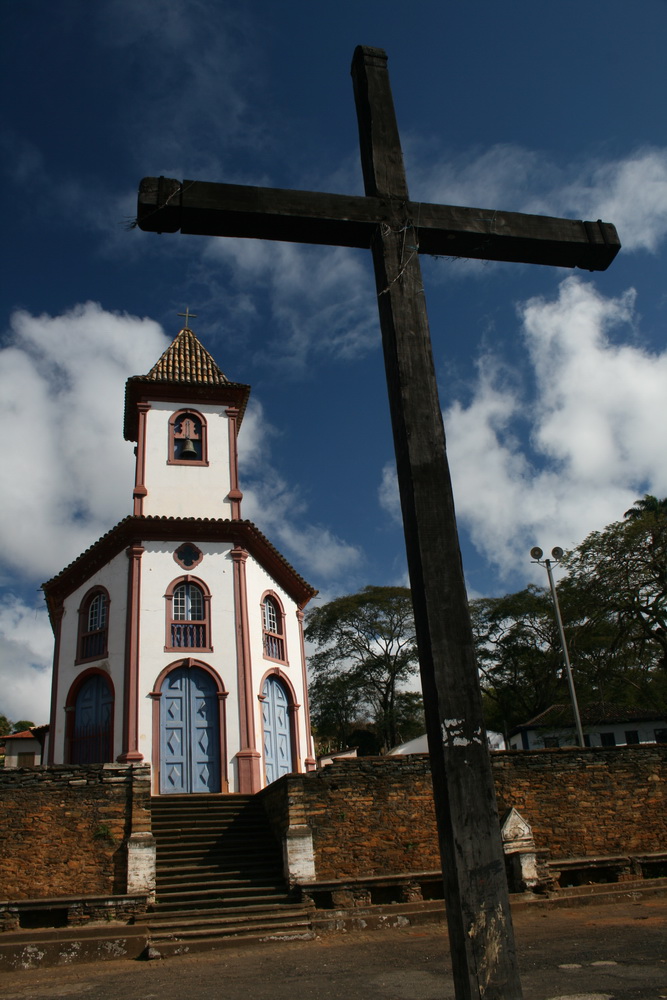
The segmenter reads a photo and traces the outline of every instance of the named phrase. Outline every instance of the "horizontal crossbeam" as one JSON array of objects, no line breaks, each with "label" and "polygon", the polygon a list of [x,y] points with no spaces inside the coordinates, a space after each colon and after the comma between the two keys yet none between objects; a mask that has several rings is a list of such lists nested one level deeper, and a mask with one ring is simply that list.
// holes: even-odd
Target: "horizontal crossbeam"
[{"label": "horizontal crossbeam", "polygon": [[410,224],[416,228],[419,252],[433,255],[583,268],[591,271],[607,269],[621,247],[614,225],[600,221],[590,222],[490,210],[439,205],[386,198],[354,196],[193,181],[162,178],[144,178],[140,184],[137,223],[143,231],[250,238],[364,248],[368,249],[379,224],[399,229]]}]

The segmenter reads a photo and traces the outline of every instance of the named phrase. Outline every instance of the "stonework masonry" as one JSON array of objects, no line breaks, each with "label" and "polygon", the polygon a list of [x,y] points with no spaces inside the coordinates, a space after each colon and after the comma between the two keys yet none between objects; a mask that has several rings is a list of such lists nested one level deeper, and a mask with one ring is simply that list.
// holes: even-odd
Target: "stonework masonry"
[{"label": "stonework masonry", "polygon": [[[97,764],[0,770],[0,805],[4,822],[0,857],[0,901],[149,892],[154,885],[154,845],[150,830],[150,767],[144,764]],[[272,827],[283,844],[286,874],[299,883],[399,875],[414,872],[436,872],[440,867],[428,755],[341,759],[319,771],[285,776],[259,792]],[[504,752],[491,754],[500,819],[513,807],[532,831],[535,849],[554,860],[617,855],[650,855],[666,851],[665,834],[667,745]]]},{"label": "stonework masonry", "polygon": [[150,767],[145,765],[97,764],[23,768],[0,770],[0,804],[3,822],[2,845],[0,852],[0,898],[16,900],[71,896],[123,894],[133,889],[128,884],[128,847],[142,835],[150,837]]},{"label": "stonework masonry", "polygon": [[[665,784],[666,744],[639,747],[568,749],[492,753],[492,763],[500,818],[514,807],[532,829],[536,849],[555,859],[621,854],[647,854],[666,851],[667,790]],[[405,872],[436,870],[440,868],[429,761],[425,754],[400,757],[341,759],[315,773],[285,776],[260,793],[276,833],[285,842],[290,828],[308,827],[312,833],[314,878],[319,881],[361,878]]]}]

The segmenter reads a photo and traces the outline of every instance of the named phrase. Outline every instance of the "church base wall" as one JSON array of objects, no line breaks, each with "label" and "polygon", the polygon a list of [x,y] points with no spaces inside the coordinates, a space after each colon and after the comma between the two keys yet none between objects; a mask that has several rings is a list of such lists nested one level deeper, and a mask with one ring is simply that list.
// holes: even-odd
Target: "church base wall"
[{"label": "church base wall", "polygon": [[[539,881],[536,864],[545,872],[548,859],[556,876],[573,865],[560,863],[574,858],[580,866],[595,859],[624,858],[629,864],[612,866],[612,881],[646,874],[664,851],[664,818],[667,813],[667,744],[646,747],[565,749],[492,753],[492,764],[500,819],[514,807],[532,831],[532,867],[519,861],[518,871],[524,883]],[[403,757],[342,758],[314,773],[285,776],[261,792],[266,812],[288,855],[292,831],[298,830],[302,847],[306,843],[305,828],[311,832],[314,875],[300,880],[297,870],[286,872],[293,882],[346,880],[438,870],[440,862],[428,755],[412,755]],[[302,851],[295,854],[301,867],[304,863]],[[515,849],[507,844],[508,856]]]},{"label": "church base wall", "polygon": [[0,770],[0,800],[3,816],[3,848],[0,854],[0,883],[4,899],[20,900],[70,896],[121,895],[130,892],[151,892],[154,888],[154,858],[151,870],[150,799],[150,765],[98,764],[23,768]]}]

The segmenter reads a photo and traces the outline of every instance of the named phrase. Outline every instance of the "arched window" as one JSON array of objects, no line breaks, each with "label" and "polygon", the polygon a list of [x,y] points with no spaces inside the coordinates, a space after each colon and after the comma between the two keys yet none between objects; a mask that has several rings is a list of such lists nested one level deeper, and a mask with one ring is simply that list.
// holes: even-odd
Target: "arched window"
[{"label": "arched window", "polygon": [[203,465],[207,464],[206,431],[206,422],[202,415],[194,411],[179,411],[172,415],[169,424],[169,464],[186,464]]},{"label": "arched window", "polygon": [[166,595],[167,605],[167,635],[165,649],[169,651],[189,648],[212,651],[210,632],[210,593],[201,581],[195,581],[189,576],[173,582]]},{"label": "arched window", "polygon": [[284,616],[282,608],[276,597],[269,594],[264,596],[262,603],[263,639],[264,656],[282,662],[286,662]]},{"label": "arched window", "polygon": [[77,662],[102,658],[107,655],[108,635],[109,600],[107,591],[102,588],[95,588],[86,595],[79,610],[79,635],[77,655]]}]

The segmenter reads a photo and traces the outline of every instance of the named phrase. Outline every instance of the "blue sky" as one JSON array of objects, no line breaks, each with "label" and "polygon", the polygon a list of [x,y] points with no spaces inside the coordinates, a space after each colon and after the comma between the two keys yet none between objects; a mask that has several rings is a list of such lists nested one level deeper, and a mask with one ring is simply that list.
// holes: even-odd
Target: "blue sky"
[{"label": "blue sky", "polygon": [[472,595],[501,593],[540,579],[527,554],[532,545],[569,547],[621,515],[644,492],[667,495],[667,373],[665,268],[667,223],[667,133],[664,125],[666,1],[646,0],[632,9],[622,0],[561,1],[557,4],[470,2],[295,2],[187,0],[7,0],[0,8],[5,50],[0,70],[7,108],[1,127],[6,255],[1,294],[0,384],[6,409],[0,592],[0,712],[46,720],[51,638],[38,587],[130,510],[133,447],[122,439],[123,387],[128,375],[146,373],[178,329],[185,306],[198,315],[191,325],[230,379],[252,384],[253,402],[240,435],[244,516],[253,518],[325,599],[371,584],[406,582],[370,254],[363,251],[144,233],[129,229],[142,176],[164,176],[363,194],[349,67],[357,43],[386,49],[412,199],[614,222],[624,248],[606,273],[452,260],[422,261],[468,583]]}]

